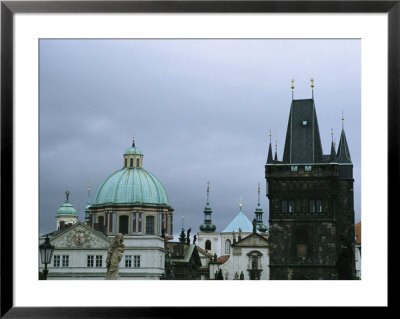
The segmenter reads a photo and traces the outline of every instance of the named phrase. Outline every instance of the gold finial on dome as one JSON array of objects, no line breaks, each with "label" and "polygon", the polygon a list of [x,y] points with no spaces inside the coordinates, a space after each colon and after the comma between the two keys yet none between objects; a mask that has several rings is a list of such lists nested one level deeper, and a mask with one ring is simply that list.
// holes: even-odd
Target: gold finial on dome
[{"label": "gold finial on dome", "polygon": [[135,139],[133,136],[132,141],[132,147],[135,147]]},{"label": "gold finial on dome", "polygon": [[314,80],[312,77],[310,80],[311,84],[311,88],[314,88]]}]

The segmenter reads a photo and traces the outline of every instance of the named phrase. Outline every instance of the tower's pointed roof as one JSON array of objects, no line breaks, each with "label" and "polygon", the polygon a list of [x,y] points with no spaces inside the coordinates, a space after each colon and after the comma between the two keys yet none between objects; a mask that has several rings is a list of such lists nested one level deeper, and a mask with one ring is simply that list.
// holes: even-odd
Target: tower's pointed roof
[{"label": "tower's pointed roof", "polygon": [[342,130],[339,143],[337,155],[337,162],[340,163],[352,163],[350,154],[346,138],[345,132],[343,127]]},{"label": "tower's pointed roof", "polygon": [[311,163],[317,163],[321,161],[323,155],[318,124],[315,108],[314,99],[301,99],[299,100],[292,100],[288,123],[287,131],[284,149],[283,158],[284,163],[306,164]]},{"label": "tower's pointed roof", "polygon": [[336,153],[335,148],[334,141],[332,141],[331,146],[330,161],[331,162],[335,162],[337,161],[336,157]]},{"label": "tower's pointed roof", "polygon": [[267,159],[267,163],[272,163],[273,161],[273,157],[272,152],[271,141],[269,144],[268,156]]}]

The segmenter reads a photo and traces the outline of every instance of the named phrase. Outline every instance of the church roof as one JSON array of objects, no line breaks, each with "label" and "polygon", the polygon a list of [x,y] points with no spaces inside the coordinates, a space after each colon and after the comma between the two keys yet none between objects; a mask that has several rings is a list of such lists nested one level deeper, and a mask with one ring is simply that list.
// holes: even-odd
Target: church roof
[{"label": "church roof", "polygon": [[323,155],[318,124],[315,108],[314,101],[313,99],[303,99],[299,100],[293,100],[291,106],[289,117],[286,137],[283,156],[283,163],[289,163],[302,164],[317,163],[321,161]]},{"label": "church roof", "polygon": [[228,225],[222,232],[239,232],[239,228],[241,228],[242,232],[252,232],[253,228],[253,226],[249,219],[246,216],[241,210]]}]

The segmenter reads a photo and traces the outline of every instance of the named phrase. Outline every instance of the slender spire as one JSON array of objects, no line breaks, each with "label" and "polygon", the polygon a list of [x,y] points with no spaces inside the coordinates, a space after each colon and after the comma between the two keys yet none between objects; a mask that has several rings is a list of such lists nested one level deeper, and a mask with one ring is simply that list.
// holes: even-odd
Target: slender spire
[{"label": "slender spire", "polygon": [[349,149],[344,129],[342,129],[339,144],[337,154],[337,161],[340,163],[351,163],[351,158]]},{"label": "slender spire", "polygon": [[212,215],[212,210],[210,206],[209,196],[210,184],[211,183],[207,182],[207,201],[203,211],[204,215],[204,222],[201,226],[200,224],[200,230],[206,232],[213,232],[216,230],[216,226],[212,224],[211,213]]},{"label": "slender spire", "polygon": [[209,184],[210,184],[208,181],[207,186],[207,207],[209,204]]},{"label": "slender spire", "polygon": [[276,139],[275,148],[275,155],[274,160],[277,161],[278,161],[277,154],[277,141]]},{"label": "slender spire", "polygon": [[310,79],[312,91],[312,99],[314,99],[314,90],[313,92],[314,86],[314,79],[312,78]]},{"label": "slender spire", "polygon": [[242,198],[240,197],[239,205],[240,209],[241,212],[242,210]]},{"label": "slender spire", "polygon": [[[253,225],[255,227],[261,232],[265,233],[267,231],[267,227],[263,224],[263,220],[262,218],[263,212],[260,203],[260,184],[258,184],[258,200],[257,207],[255,211],[255,215],[256,217],[253,222]],[[256,227],[254,224],[254,223],[256,223]]]},{"label": "slender spire", "polygon": [[87,204],[88,204],[92,203],[90,201],[90,190],[91,192],[90,184],[88,184],[88,200]]},{"label": "slender spire", "polygon": [[331,127],[331,136],[332,140],[331,143],[331,147],[330,162],[336,162],[336,155],[335,144],[333,134],[333,130]]},{"label": "slender spire", "polygon": [[132,147],[135,147],[135,139],[133,136],[132,141]]},{"label": "slender spire", "polygon": [[292,93],[292,101],[294,98],[294,88],[295,88],[294,84],[295,80],[293,79],[291,79],[291,83],[292,83],[291,87]]},{"label": "slender spire", "polygon": [[269,144],[268,153],[267,160],[267,164],[270,163],[274,162],[273,161],[272,149],[271,142],[271,130],[268,131],[270,132],[269,135],[270,140]]}]

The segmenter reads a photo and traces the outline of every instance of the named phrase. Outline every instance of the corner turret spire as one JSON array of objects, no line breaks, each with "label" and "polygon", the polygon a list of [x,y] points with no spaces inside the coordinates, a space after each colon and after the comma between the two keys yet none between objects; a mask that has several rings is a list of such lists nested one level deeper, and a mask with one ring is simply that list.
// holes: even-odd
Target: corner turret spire
[{"label": "corner turret spire", "polygon": [[269,130],[269,137],[270,139],[268,153],[267,160],[267,164],[270,163],[274,162],[273,161],[272,151],[271,140],[271,130]]},{"label": "corner turret spire", "polygon": [[277,141],[276,139],[275,148],[275,154],[274,161],[278,161],[277,154]]},{"label": "corner turret spire", "polygon": [[[263,224],[263,218],[262,220],[263,211],[260,204],[260,184],[258,184],[258,200],[257,207],[255,211],[256,218],[254,219],[256,223],[256,226],[257,230],[263,233],[264,233],[267,231],[267,227]],[[254,224],[254,221],[253,222]]]},{"label": "corner turret spire", "polygon": [[208,181],[207,186],[207,200],[206,205],[203,212],[204,214],[204,223],[200,226],[200,230],[208,233],[213,232],[216,230],[216,226],[212,224],[211,213],[212,215],[212,210],[210,206],[209,197],[209,185],[210,183]]}]

